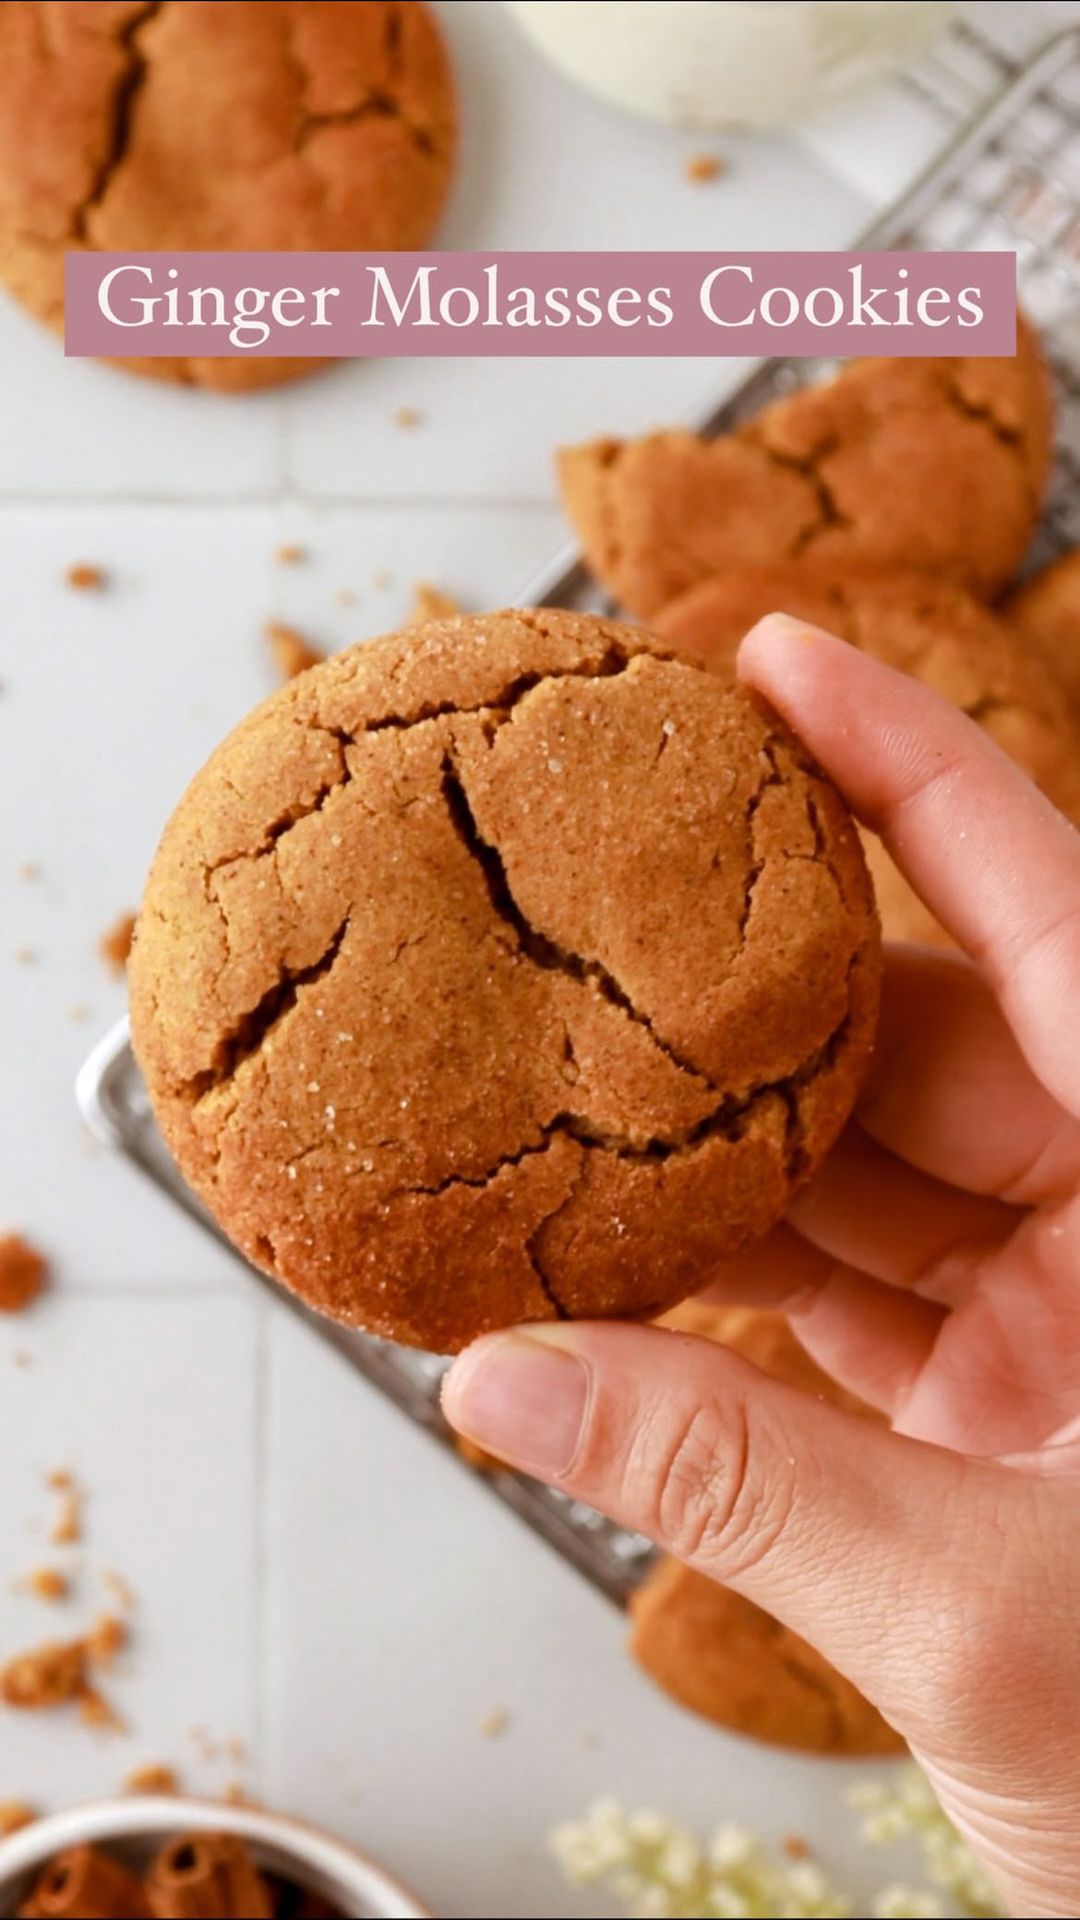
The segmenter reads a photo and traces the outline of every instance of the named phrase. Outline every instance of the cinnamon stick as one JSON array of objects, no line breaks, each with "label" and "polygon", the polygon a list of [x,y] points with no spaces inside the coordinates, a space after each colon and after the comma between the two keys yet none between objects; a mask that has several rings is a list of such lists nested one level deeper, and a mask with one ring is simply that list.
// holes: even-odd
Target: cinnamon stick
[{"label": "cinnamon stick", "polygon": [[274,1908],[270,1889],[242,1840],[227,1834],[191,1834],[174,1837],[156,1857],[148,1871],[144,1885],[150,1913],[158,1920],[272,1920]]},{"label": "cinnamon stick", "polygon": [[142,1920],[150,1913],[139,1881],[122,1865],[88,1844],[79,1844],[54,1857],[41,1872],[29,1900],[18,1911],[34,1920]]}]

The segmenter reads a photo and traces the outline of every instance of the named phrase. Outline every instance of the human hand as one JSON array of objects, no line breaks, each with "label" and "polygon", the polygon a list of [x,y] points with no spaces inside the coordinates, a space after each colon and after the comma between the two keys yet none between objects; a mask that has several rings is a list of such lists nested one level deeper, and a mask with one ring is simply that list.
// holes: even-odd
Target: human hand
[{"label": "human hand", "polygon": [[775,616],[744,642],[738,670],[794,727],[969,957],[897,949],[889,953],[879,1051],[854,1123],[780,1228],[716,1275],[713,1297],[784,1308],[805,1347],[835,1378],[889,1414],[889,1432],[765,1378],[740,1357],[707,1342],[637,1324],[564,1323],[487,1336],[458,1359],[447,1378],[443,1404],[453,1425],[481,1446],[634,1528],[774,1613],[846,1673],[902,1733],[1017,1916],[1080,1913],[1080,1073],[1080,838],[972,723],[921,687],[826,635]]}]

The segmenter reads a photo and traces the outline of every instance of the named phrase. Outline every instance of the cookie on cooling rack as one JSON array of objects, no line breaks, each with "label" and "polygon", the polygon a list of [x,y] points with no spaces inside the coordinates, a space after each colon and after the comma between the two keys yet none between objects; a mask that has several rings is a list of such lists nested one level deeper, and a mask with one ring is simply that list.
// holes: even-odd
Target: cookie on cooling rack
[{"label": "cookie on cooling rack", "polygon": [[591,569],[625,609],[645,619],[700,580],[721,570],[809,557],[828,563],[890,565],[941,573],[985,594],[1002,587],[1014,574],[1038,519],[1048,473],[1051,437],[1051,400],[1048,375],[1035,332],[1021,321],[1015,358],[861,359],[845,364],[834,379],[777,401],[733,432],[710,441],[683,430],[653,433],[636,440],[601,439],[562,451],[558,461],[563,497]]}]

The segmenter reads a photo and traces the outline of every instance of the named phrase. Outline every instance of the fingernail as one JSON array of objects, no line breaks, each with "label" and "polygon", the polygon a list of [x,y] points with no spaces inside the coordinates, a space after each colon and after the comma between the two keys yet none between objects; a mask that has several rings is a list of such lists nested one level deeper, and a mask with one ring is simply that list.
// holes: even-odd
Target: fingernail
[{"label": "fingernail", "polygon": [[542,1478],[560,1475],[569,1467],[575,1455],[587,1405],[589,1382],[584,1362],[562,1343],[565,1336],[516,1330],[512,1333],[486,1337],[454,1364],[443,1385],[443,1405],[448,1419],[458,1431],[491,1453]]}]

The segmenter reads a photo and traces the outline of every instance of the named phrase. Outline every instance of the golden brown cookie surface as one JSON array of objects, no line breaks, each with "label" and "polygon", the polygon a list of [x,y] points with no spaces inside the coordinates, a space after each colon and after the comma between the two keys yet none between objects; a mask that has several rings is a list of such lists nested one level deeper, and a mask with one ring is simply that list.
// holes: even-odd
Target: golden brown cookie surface
[{"label": "golden brown cookie surface", "polygon": [[943,574],[987,593],[1008,581],[1027,546],[1041,506],[1049,462],[1051,422],[1048,378],[1036,336],[1022,323],[1015,359],[892,359],[849,361],[834,380],[775,402],[732,434],[708,441],[683,430],[654,433],[634,441],[602,440],[563,450],[559,470],[564,499],[591,568],[624,608],[645,619],[698,581],[730,567],[765,565],[806,557],[849,565],[899,566]]},{"label": "golden brown cookie surface", "polygon": [[[165,0],[9,0],[0,10],[0,278],[34,314],[56,328],[62,324],[64,250],[286,250],[418,248],[429,240],[447,191],[455,138],[453,86],[437,22],[422,0]],[[223,389],[253,388],[303,376],[320,363],[301,359],[131,359],[117,363],[148,375]]]},{"label": "golden brown cookie surface", "polygon": [[535,1318],[655,1312],[698,1286],[716,1257],[767,1228],[847,1118],[872,1038],[880,974],[877,926],[856,833],[842,805],[774,715],[695,666],[663,657],[645,635],[585,616],[507,613],[442,622],[355,648],[283,687],[228,738],[194,782],[167,828],[148,883],[129,971],[135,1043],[164,1132],[186,1176],[243,1251],[324,1311],[411,1343],[450,1351],[487,1328]]},{"label": "golden brown cookie surface", "polygon": [[1038,652],[1067,697],[1075,720],[1080,724],[1080,550],[1074,550],[1031,575],[1002,603],[1001,612],[1023,639]]},{"label": "golden brown cookie surface", "polygon": [[[1018,639],[1012,626],[960,588],[940,579],[898,571],[876,572],[830,567],[820,562],[728,570],[686,592],[655,617],[655,630],[669,642],[730,678],[740,640],[754,623],[769,612],[781,611],[826,629],[926,685],[970,715],[1070,818],[1080,819],[1080,770],[1074,725],[1061,692],[1038,652]],[[875,838],[867,835],[866,848],[886,937],[939,944],[947,938]]]},{"label": "golden brown cookie surface", "polygon": [[726,1728],[781,1747],[837,1756],[877,1756],[903,1752],[905,1743],[858,1690],[804,1640],[750,1602],[676,1560],[661,1560],[631,1600],[630,1652],[656,1683],[683,1705]]}]

